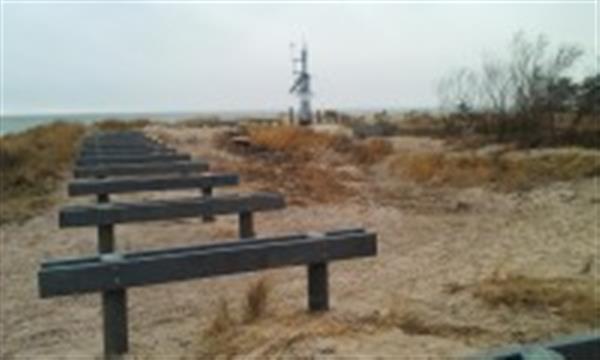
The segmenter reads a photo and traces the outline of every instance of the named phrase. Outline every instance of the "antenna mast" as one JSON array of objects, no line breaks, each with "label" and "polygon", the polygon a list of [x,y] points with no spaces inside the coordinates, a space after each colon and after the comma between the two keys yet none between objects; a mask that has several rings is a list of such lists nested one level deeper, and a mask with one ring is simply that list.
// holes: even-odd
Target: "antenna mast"
[{"label": "antenna mast", "polygon": [[[290,91],[290,93],[296,94],[299,100],[298,117],[300,125],[310,125],[312,122],[312,114],[310,101],[312,94],[310,87],[310,76],[308,72],[308,50],[306,45],[304,42],[299,58],[292,58],[293,75],[296,77]],[[298,71],[296,64],[300,64],[300,68]]]}]

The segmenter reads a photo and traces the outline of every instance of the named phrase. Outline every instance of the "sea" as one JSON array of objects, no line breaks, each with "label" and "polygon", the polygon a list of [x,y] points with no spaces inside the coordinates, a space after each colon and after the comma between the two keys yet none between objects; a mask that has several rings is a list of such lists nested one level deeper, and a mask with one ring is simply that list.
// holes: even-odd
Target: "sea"
[{"label": "sea", "polygon": [[[115,119],[124,121],[142,119],[148,119],[157,122],[175,123],[179,121],[183,121],[193,119],[212,119],[217,118],[224,121],[231,121],[256,118],[265,119],[271,119],[280,118],[286,115],[287,111],[267,110],[259,110],[257,111],[244,111],[186,112],[181,111],[175,112],[128,112],[82,113],[48,114],[4,115],[0,116],[0,136],[11,134],[16,134],[37,126],[47,124],[56,121],[61,121],[88,124],[108,119]],[[385,109],[390,115],[397,116],[413,111],[427,112],[433,114],[437,111],[431,107],[423,107],[405,108],[398,107]],[[345,109],[337,109],[343,113],[357,116],[370,115],[382,110],[384,108],[347,108]]]},{"label": "sea", "polygon": [[129,121],[139,119],[148,119],[154,121],[171,123],[191,119],[197,119],[218,118],[225,121],[247,118],[274,118],[282,115],[282,112],[272,111],[247,111],[241,112],[227,111],[225,112],[163,112],[141,113],[91,113],[77,114],[73,113],[65,114],[48,114],[4,115],[0,117],[0,136],[11,134],[16,134],[37,126],[51,123],[55,121],[60,121],[87,124],[91,124],[98,121],[109,119],[116,119],[124,121]]}]

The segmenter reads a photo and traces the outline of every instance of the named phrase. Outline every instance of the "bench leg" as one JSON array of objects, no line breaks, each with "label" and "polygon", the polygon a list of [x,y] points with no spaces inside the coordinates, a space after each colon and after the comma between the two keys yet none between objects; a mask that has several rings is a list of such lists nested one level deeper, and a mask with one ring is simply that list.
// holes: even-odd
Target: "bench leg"
[{"label": "bench leg", "polygon": [[253,212],[243,212],[239,214],[239,239],[249,238],[253,238],[255,236],[253,218]]},{"label": "bench leg", "polygon": [[109,194],[98,194],[97,197],[97,202],[100,203],[104,203],[109,202]]},{"label": "bench leg", "polygon": [[[114,358],[128,351],[127,306],[126,291],[123,289],[113,290],[102,292],[103,329],[105,358],[109,359]],[[103,225],[98,227],[98,247],[99,253],[111,253],[115,251],[114,236],[114,225]]]},{"label": "bench leg", "polygon": [[104,348],[105,358],[109,359],[116,358],[128,351],[127,314],[127,302],[125,290],[121,289],[117,290],[106,291],[102,293],[103,322]]},{"label": "bench leg", "polygon": [[[213,192],[211,187],[206,187],[208,188],[202,188],[202,191],[203,197],[211,197]],[[203,216],[203,222],[213,222],[215,221],[215,217],[210,215],[206,215],[208,216]]]},{"label": "bench leg", "polygon": [[310,312],[319,311],[325,311],[329,309],[328,273],[327,263],[317,263],[308,265],[308,302]]}]

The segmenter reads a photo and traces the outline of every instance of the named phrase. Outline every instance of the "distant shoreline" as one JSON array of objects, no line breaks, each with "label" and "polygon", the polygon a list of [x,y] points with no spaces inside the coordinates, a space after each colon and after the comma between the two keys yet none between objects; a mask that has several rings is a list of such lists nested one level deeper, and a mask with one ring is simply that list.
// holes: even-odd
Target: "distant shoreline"
[{"label": "distant shoreline", "polygon": [[[185,111],[163,112],[115,112],[93,113],[59,113],[37,114],[15,114],[3,115],[0,119],[0,136],[19,133],[36,126],[47,124],[56,121],[62,121],[89,124],[100,121],[110,119],[125,121],[144,119],[161,122],[175,122],[193,119],[204,119],[217,118],[224,121],[235,121],[250,118],[263,118],[268,119],[281,117],[286,115],[287,111],[265,110],[248,110],[246,111]],[[334,109],[339,112],[358,116],[365,115],[370,115],[384,110],[391,114],[401,114],[413,111],[435,112],[434,108],[377,108],[354,109]]]}]

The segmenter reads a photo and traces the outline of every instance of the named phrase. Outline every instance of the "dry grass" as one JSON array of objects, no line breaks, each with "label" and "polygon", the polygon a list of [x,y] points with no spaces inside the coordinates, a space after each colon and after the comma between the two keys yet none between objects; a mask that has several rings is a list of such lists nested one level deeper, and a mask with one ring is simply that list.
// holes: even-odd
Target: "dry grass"
[{"label": "dry grass", "polygon": [[253,322],[265,314],[267,308],[269,292],[271,291],[267,278],[261,278],[249,287],[246,293],[244,312],[245,322]]},{"label": "dry grass", "polygon": [[410,152],[394,155],[388,165],[389,172],[393,175],[417,182],[433,185],[445,185],[457,187],[465,187],[485,185],[493,185],[500,189],[509,190],[529,188],[554,181],[562,181],[597,175],[600,171],[600,152],[592,150],[570,149],[549,150],[528,152],[487,153],[483,152]]},{"label": "dry grass", "polygon": [[492,306],[498,306],[502,305],[521,310],[538,310],[559,315],[567,320],[586,324],[597,327],[600,323],[600,305],[595,296],[595,288],[600,285],[597,281],[590,279],[558,278],[550,279],[536,278],[518,275],[510,275],[505,277],[493,276],[483,281],[476,286],[474,294]]},{"label": "dry grass", "polygon": [[69,123],[57,122],[47,125],[39,126],[19,134],[10,135],[0,138],[0,166],[1,176],[0,189],[3,205],[0,211],[0,223],[12,221],[21,221],[36,213],[52,202],[51,196],[59,180],[63,178],[66,170],[73,159],[76,143],[85,131],[85,126]]},{"label": "dry grass", "polygon": [[285,314],[279,314],[250,323],[246,322],[231,326],[222,332],[205,332],[199,351],[202,357],[215,358],[233,358],[240,355],[263,358],[277,358],[283,356],[297,358],[311,357],[312,353],[306,353],[306,347],[301,344],[316,340],[331,339],[341,337],[357,337],[399,329],[409,335],[426,335],[458,339],[465,341],[475,338],[488,336],[491,332],[475,325],[446,323],[439,320],[439,316],[433,316],[411,306],[404,306],[400,309],[385,309],[371,313],[358,315],[354,313],[330,312],[315,315],[304,311]]},{"label": "dry grass", "polygon": [[231,330],[231,328],[235,326],[234,320],[230,312],[228,303],[225,299],[221,298],[219,301],[218,307],[215,315],[212,321],[209,326],[205,331],[206,336],[215,336],[226,333]]},{"label": "dry grass", "polygon": [[345,138],[341,136],[327,133],[316,132],[310,129],[290,126],[269,127],[263,126],[252,126],[247,129],[249,138],[252,144],[261,149],[272,152],[280,152],[293,157],[307,160],[312,159],[327,150],[334,149],[338,146],[344,146]]},{"label": "dry grass", "polygon": [[[342,201],[356,193],[348,186],[349,182],[358,180],[364,172],[364,168],[380,161],[392,152],[392,147],[387,141],[380,139],[371,139],[364,141],[357,141],[343,135],[317,131],[307,128],[287,126],[260,126],[254,125],[246,128],[242,134],[246,135],[251,146],[237,149],[230,140],[240,133],[221,133],[216,135],[214,139],[215,146],[229,150],[241,156],[240,160],[231,163],[229,168],[240,173],[246,182],[256,182],[261,189],[282,192],[290,204],[299,205],[307,205],[313,203],[329,203]],[[349,176],[348,167],[355,167],[350,173],[359,176]]]}]

